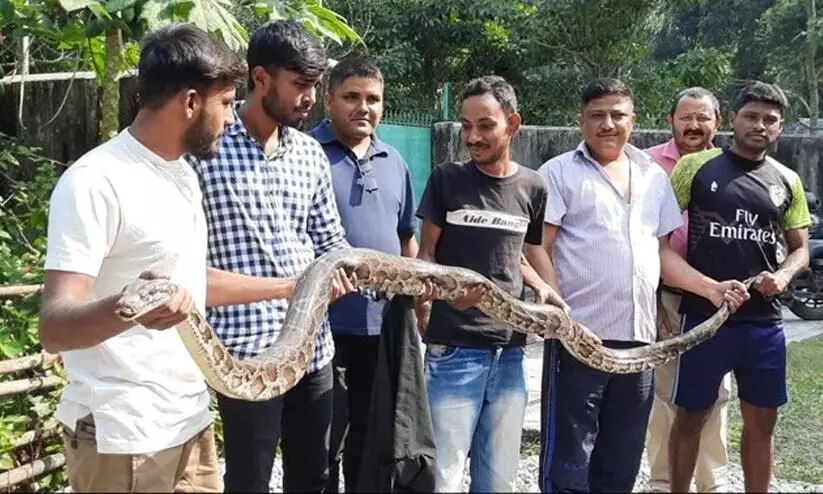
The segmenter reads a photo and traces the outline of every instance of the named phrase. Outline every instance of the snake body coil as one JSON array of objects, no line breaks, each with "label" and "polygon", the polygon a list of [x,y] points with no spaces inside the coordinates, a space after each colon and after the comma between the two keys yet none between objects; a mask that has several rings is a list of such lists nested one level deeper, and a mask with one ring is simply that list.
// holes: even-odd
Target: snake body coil
[{"label": "snake body coil", "polygon": [[[281,395],[290,389],[305,375],[313,355],[317,332],[325,318],[331,294],[332,280],[337,267],[356,275],[356,287],[383,293],[390,297],[394,294],[417,296],[424,293],[426,280],[435,285],[439,300],[455,301],[479,286],[482,296],[476,307],[495,320],[519,332],[558,339],[574,357],[592,367],[606,372],[622,374],[645,371],[667,362],[713,336],[730,315],[725,302],[713,316],[685,334],[670,339],[631,349],[612,349],[603,346],[599,338],[587,328],[575,322],[557,306],[521,301],[507,294],[482,275],[467,269],[440,265],[416,259],[391,255],[368,249],[353,248],[334,251],[314,261],[299,278],[280,333],[273,345],[255,357],[243,360],[233,358],[200,312],[194,309],[185,321],[176,327],[184,344],[203,373],[208,384],[216,391],[229,397],[251,401],[267,400]],[[165,303],[174,295],[176,285],[165,279],[146,280],[138,279],[127,286],[118,302],[116,312],[123,320],[133,320]],[[753,279],[743,282],[749,287]]]}]

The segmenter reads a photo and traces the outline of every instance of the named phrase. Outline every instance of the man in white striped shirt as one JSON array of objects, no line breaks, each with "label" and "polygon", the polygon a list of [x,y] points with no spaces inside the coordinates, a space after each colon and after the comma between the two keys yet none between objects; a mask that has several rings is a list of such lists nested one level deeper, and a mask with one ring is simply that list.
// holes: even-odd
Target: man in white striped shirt
[{"label": "man in white striped shirt", "polygon": [[[548,181],[549,195],[546,211],[543,242],[550,255],[558,282],[558,291],[570,308],[572,318],[594,331],[609,348],[629,348],[648,344],[656,341],[656,292],[660,276],[659,242],[681,224],[680,212],[666,173],[642,151],[628,143],[634,120],[631,89],[615,79],[597,79],[583,90],[580,123],[584,141],[574,150],[551,159],[537,171]],[[544,417],[541,436],[541,487],[544,492],[631,492],[639,467],[652,399],[652,371],[623,375],[611,374],[590,368],[570,355],[554,340],[547,340],[544,354],[543,397]]]}]

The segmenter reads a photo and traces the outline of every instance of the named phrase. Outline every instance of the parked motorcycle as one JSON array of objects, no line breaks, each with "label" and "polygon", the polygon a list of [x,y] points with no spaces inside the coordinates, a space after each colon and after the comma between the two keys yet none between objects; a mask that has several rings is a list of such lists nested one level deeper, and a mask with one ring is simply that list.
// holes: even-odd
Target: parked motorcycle
[{"label": "parked motorcycle", "polygon": [[821,201],[811,192],[806,192],[806,197],[812,221],[809,231],[810,256],[809,269],[797,276],[788,287],[787,291],[781,298],[784,305],[797,316],[806,320],[823,320],[823,220],[821,216]]}]

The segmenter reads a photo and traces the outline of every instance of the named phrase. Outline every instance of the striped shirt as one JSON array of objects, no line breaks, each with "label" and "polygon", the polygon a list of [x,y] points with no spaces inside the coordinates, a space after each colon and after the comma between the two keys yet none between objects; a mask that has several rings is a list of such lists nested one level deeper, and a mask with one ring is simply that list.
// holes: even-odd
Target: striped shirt
[{"label": "striped shirt", "polygon": [[[218,156],[207,161],[187,157],[199,176],[208,228],[208,259],[210,266],[228,271],[263,277],[298,277],[315,258],[335,249],[348,247],[338,212],[331,183],[329,162],[320,144],[312,138],[292,128],[280,126],[280,143],[273,155],[266,157],[262,147],[248,132],[236,111],[239,105],[235,107],[235,121],[221,137]],[[207,311],[208,320],[231,354],[240,359],[255,356],[273,344],[280,332],[288,306],[288,300],[277,299],[248,304],[214,307]],[[317,340],[309,373],[322,368],[333,359],[334,347],[328,321],[324,318]]]},{"label": "striped shirt", "polygon": [[548,181],[549,191],[545,222],[559,226],[552,253],[553,262],[558,275],[560,292],[570,307],[573,318],[593,331],[604,340],[631,341],[650,343],[656,341],[656,293],[660,276],[659,238],[666,236],[681,224],[681,216],[672,187],[664,170],[636,147],[627,143],[625,151],[630,161],[630,203],[626,201],[617,191],[601,166],[592,158],[584,142],[575,149],[556,157],[543,164],[537,172]]}]

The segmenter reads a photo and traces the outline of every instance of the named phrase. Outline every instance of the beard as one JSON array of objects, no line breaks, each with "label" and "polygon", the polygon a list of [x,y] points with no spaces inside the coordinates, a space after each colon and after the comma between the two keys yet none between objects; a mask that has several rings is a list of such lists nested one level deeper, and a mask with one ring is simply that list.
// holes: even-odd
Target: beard
[{"label": "beard", "polygon": [[773,142],[770,142],[769,137],[765,135],[765,139],[760,140],[751,138],[751,136],[743,134],[742,136],[734,135],[734,139],[739,147],[754,153],[761,153],[765,151],[767,152],[772,146]]},{"label": "beard", "polygon": [[186,151],[196,158],[204,160],[214,158],[218,153],[218,148],[217,143],[221,133],[215,135],[210,132],[207,123],[206,115],[202,112],[187,131],[184,137]]},{"label": "beard", "polygon": [[[493,152],[482,158],[476,158],[472,157],[475,163],[480,166],[485,166],[493,164],[498,162],[502,158],[503,154],[503,150],[497,150],[499,151]],[[488,151],[490,148],[478,148],[478,151]]]},{"label": "beard", "polygon": [[268,94],[264,95],[262,99],[262,107],[267,116],[279,124],[294,127],[299,129],[306,119],[292,112],[285,109],[280,105],[279,98],[276,90],[273,86]]}]

